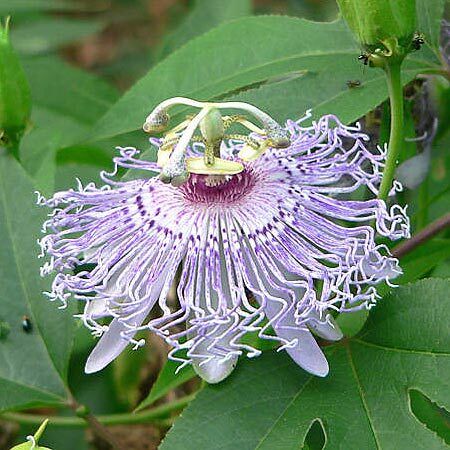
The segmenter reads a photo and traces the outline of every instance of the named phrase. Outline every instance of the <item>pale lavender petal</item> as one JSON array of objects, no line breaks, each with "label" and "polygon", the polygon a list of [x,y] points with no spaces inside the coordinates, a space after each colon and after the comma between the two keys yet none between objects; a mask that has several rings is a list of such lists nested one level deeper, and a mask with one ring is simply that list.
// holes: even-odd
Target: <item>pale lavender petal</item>
[{"label": "pale lavender petal", "polygon": [[301,367],[312,374],[322,377],[326,376],[329,371],[328,363],[322,351],[309,330],[304,326],[298,326],[295,321],[295,315],[288,309],[284,311],[279,307],[270,301],[266,306],[265,311],[277,335],[286,341],[282,348],[287,351],[291,358]]},{"label": "pale lavender petal", "polygon": [[126,348],[129,343],[129,341],[123,338],[122,335],[127,329],[125,325],[123,324],[116,317],[111,323],[108,330],[102,336],[88,357],[85,367],[85,373],[90,374],[101,370],[109,364]]},{"label": "pale lavender petal", "polygon": [[323,318],[318,313],[311,311],[309,314],[309,320],[307,323],[308,328],[321,338],[331,341],[338,341],[343,338],[343,334],[338,325],[334,319],[330,314],[323,314]]}]

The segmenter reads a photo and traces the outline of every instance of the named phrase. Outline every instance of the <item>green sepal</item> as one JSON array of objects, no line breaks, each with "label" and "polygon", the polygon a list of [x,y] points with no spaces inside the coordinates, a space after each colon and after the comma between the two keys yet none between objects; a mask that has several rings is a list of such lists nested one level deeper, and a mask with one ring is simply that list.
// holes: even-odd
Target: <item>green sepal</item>
[{"label": "green sepal", "polygon": [[28,440],[28,442],[20,444],[10,449],[13,450],[52,450],[47,447],[37,446],[33,446],[32,442],[29,442]]},{"label": "green sepal", "polygon": [[411,42],[416,28],[416,4],[415,0],[337,0],[339,7],[344,18],[360,43],[368,49],[372,49],[381,43],[392,39],[396,39],[402,47],[409,48]]},{"label": "green sepal", "polygon": [[52,450],[47,447],[44,447],[37,445],[39,440],[43,433],[49,421],[47,418],[40,426],[36,432],[33,437],[34,439],[34,443],[30,441],[17,445],[10,449],[11,450]]}]

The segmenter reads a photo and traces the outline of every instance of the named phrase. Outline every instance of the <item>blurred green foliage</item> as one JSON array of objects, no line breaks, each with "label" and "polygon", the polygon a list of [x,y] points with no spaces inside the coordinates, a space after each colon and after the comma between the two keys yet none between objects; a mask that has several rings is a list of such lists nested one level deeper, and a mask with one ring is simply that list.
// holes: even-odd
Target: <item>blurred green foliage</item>
[{"label": "blurred green foliage", "polygon": [[[0,300],[5,303],[0,312],[0,410],[35,407],[39,413],[71,418],[74,414],[64,406],[70,399],[69,392],[96,415],[124,413],[153,406],[193,391],[199,384],[188,367],[175,377],[173,363],[164,364],[165,347],[152,346],[146,351],[125,353],[116,363],[99,374],[85,376],[81,369],[94,340],[84,328],[75,328],[71,313],[58,310],[41,296],[46,287],[38,277],[37,242],[43,215],[33,207],[36,188],[45,194],[75,186],[75,179],[99,182],[99,170],[110,169],[115,145],[133,145],[148,151],[150,146],[139,129],[146,114],[164,97],[183,94],[209,99],[238,99],[257,104],[281,120],[298,117],[313,106],[315,114],[336,113],[347,123],[360,118],[381,145],[387,138],[389,115],[379,113],[387,94],[383,74],[357,63],[360,48],[343,22],[324,23],[337,18],[338,10],[335,0],[171,1],[121,0],[3,0],[0,4],[0,16],[12,15],[11,36],[30,84],[33,107],[31,124],[20,144],[18,160],[5,153],[0,154],[0,233],[3,242],[0,252]],[[267,354],[258,361],[247,361],[224,386],[207,388],[171,432],[163,448],[213,448],[198,437],[203,434],[212,442],[221,436],[223,448],[298,448],[306,435],[305,448],[320,449],[336,428],[335,421],[350,413],[345,402],[354,401],[360,413],[348,416],[346,424],[370,421],[354,381],[347,381],[348,361],[337,361],[346,347],[337,345],[335,375],[342,392],[331,389],[329,397],[310,386],[301,396],[302,383],[309,383],[305,375],[279,355]],[[427,45],[409,56],[402,73],[405,86],[419,74],[427,73],[440,126],[433,144],[429,175],[418,190],[403,192],[416,230],[448,212],[450,197],[449,69],[440,58],[438,32],[444,1],[417,1],[419,29],[427,35]],[[383,432],[389,407],[399,407],[388,395],[400,393],[411,402],[412,414],[402,402],[400,413],[391,420],[405,420],[403,431],[423,440],[427,448],[444,448],[441,440],[448,436],[448,414],[442,407],[445,403],[433,358],[424,358],[414,367],[429,388],[421,394],[414,381],[398,373],[410,362],[394,360],[385,355],[379,361],[374,353],[371,361],[360,358],[372,403],[382,390],[388,404],[375,404],[379,448],[412,449],[400,432],[389,445]],[[375,346],[379,340],[419,336],[413,351],[419,352],[440,340],[433,327],[443,319],[446,281],[431,280],[404,287],[396,295],[388,294],[366,324],[365,312],[340,318],[349,338],[363,329]],[[449,279],[449,235],[447,231],[403,259],[404,274],[401,285],[428,277]],[[83,429],[50,425],[45,434],[45,445],[58,450],[88,450],[90,440]],[[168,425],[149,425],[129,449],[155,448]],[[411,96],[409,84],[406,128],[411,139],[416,135],[420,119],[413,108],[424,89],[420,84]],[[368,430],[362,426],[356,430],[362,441],[335,441],[326,448],[373,448]],[[402,162],[421,150],[420,142],[408,142],[400,158]],[[21,444],[37,427],[23,424],[14,439]],[[24,315],[30,316],[35,326],[32,334],[24,334],[19,325]],[[206,426],[208,414],[229,413],[229,421],[218,419],[213,428]],[[285,397],[266,390],[273,385],[288,391]],[[378,321],[385,336],[374,335],[373,321]],[[266,405],[245,405],[250,398],[266,401]],[[251,382],[257,381],[239,395],[240,386]],[[307,405],[317,406],[317,414],[308,414]],[[286,430],[279,437],[269,426]],[[273,418],[275,402],[279,407],[279,418]],[[253,446],[251,434],[263,439]],[[297,410],[283,403],[296,400]],[[411,325],[422,318],[425,328]],[[341,396],[347,389],[352,392],[352,398]],[[356,88],[348,84],[351,80],[360,81]],[[413,300],[412,312],[403,309]],[[356,339],[344,345],[358,347]]]}]

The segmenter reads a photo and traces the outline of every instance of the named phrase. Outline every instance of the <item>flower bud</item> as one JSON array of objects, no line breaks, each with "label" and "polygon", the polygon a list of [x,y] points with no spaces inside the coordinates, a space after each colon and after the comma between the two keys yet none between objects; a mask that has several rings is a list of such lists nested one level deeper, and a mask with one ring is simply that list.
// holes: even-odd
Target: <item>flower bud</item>
[{"label": "flower bud", "polygon": [[416,7],[415,0],[397,0],[393,1],[379,0],[337,0],[342,15],[360,43],[368,47],[377,46],[384,41],[394,38],[404,47],[408,47],[411,42],[415,30],[416,20]]},{"label": "flower bud", "polygon": [[5,25],[0,23],[0,134],[4,143],[16,141],[27,125],[31,111],[31,99],[30,88],[23,69],[17,55],[10,44],[9,35],[9,20],[7,19]]},{"label": "flower bud", "polygon": [[12,450],[52,450],[47,447],[43,447],[38,445],[38,442],[46,427],[48,423],[48,419],[46,419],[41,425],[34,435],[35,436],[28,436],[27,438],[27,442],[17,445],[10,449]]}]

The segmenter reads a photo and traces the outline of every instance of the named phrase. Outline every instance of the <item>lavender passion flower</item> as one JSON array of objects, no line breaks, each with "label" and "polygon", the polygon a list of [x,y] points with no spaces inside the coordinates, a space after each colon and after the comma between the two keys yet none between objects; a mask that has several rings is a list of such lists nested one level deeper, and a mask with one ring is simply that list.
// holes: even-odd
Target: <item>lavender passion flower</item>
[{"label": "lavender passion flower", "polygon": [[[39,241],[46,260],[41,275],[55,274],[49,298],[65,303],[72,297],[86,302],[81,320],[100,339],[87,360],[85,371],[89,373],[101,370],[119,355],[129,343],[138,348],[145,343],[135,335],[140,331],[151,330],[171,344],[170,358],[181,362],[180,367],[191,362],[199,376],[212,383],[219,382],[232,372],[240,355],[257,356],[261,352],[249,344],[246,333],[257,333],[260,338],[274,340],[306,371],[319,376],[328,375],[328,364],[313,334],[333,342],[343,337],[331,313],[372,307],[377,299],[376,284],[393,278],[402,272],[386,246],[375,242],[376,234],[392,239],[408,237],[409,225],[404,209],[396,205],[389,207],[379,199],[357,200],[352,194],[362,185],[375,194],[380,181],[385,155],[383,150],[369,151],[364,143],[369,139],[357,126],[345,126],[334,116],[328,115],[306,127],[304,119],[289,122],[282,128],[268,116],[252,107],[246,109],[261,121],[263,129],[241,116],[221,116],[215,105],[214,114],[201,113],[173,129],[162,139],[150,139],[159,151],[158,163],[137,159],[138,149],[120,147],[113,173],[101,173],[105,186],[97,188],[93,183],[58,193],[48,200],[39,195],[39,203],[54,208],[44,226],[45,236]],[[143,128],[150,132],[168,127],[167,108],[158,108]],[[248,135],[226,135],[225,131],[232,123],[246,126],[252,132]],[[115,181],[119,167],[141,176],[130,181]],[[177,299],[171,299],[168,292],[176,284]],[[202,134],[198,138],[193,134],[199,123]]]}]

